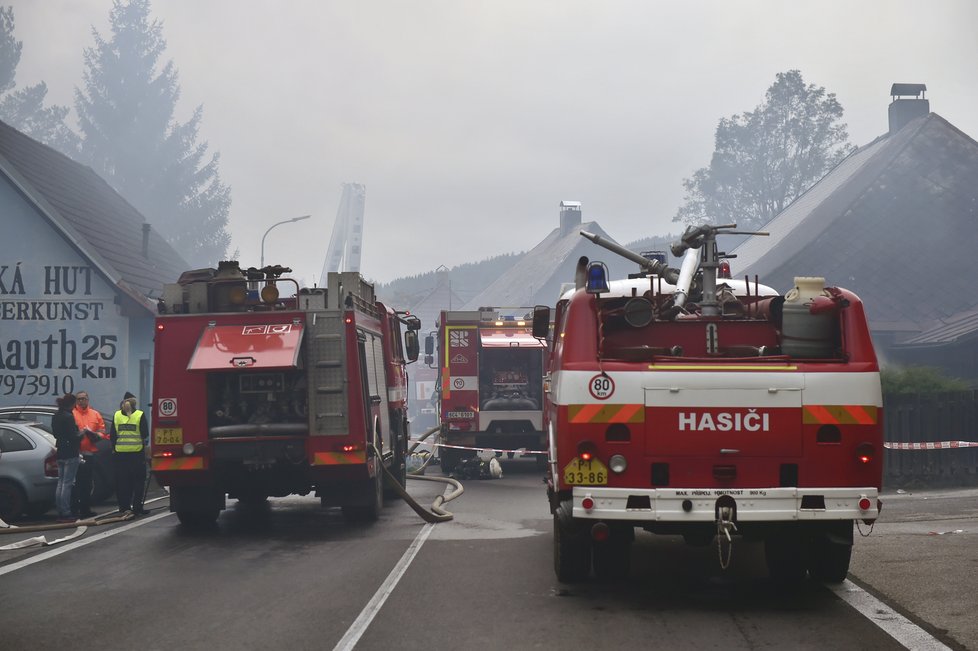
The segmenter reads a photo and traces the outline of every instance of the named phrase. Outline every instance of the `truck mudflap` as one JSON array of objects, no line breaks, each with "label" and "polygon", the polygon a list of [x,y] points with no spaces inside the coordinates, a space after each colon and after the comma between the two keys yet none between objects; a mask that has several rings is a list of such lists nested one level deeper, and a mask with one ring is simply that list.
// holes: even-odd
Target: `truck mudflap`
[{"label": "truck mudflap", "polygon": [[657,489],[613,488],[597,486],[575,486],[572,491],[573,517],[581,519],[671,522],[681,523],[716,522],[720,505],[733,507],[732,519],[741,522],[778,522],[840,520],[875,520],[879,514],[878,489],[873,487],[821,488],[804,488],[784,487],[731,489],[679,488]]}]

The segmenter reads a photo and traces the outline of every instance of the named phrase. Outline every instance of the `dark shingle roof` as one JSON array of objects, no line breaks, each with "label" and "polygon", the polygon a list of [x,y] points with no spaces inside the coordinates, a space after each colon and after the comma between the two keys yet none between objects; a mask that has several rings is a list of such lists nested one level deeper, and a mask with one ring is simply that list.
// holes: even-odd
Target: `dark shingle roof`
[{"label": "dark shingle roof", "polygon": [[91,169],[32,139],[0,121],[0,171],[55,228],[114,285],[141,306],[152,309],[164,283],[174,282],[189,266],[157,231],[149,230],[148,255],[143,256],[143,216]]},{"label": "dark shingle roof", "polygon": [[824,276],[828,284],[845,287],[857,293],[864,301],[873,330],[919,331],[935,321],[972,307],[974,300],[975,230],[978,225],[978,143],[933,112],[914,121],[895,134],[882,137],[855,152],[765,226],[771,237],[752,237],[735,249],[738,270],[778,289],[789,290],[795,276]]}]

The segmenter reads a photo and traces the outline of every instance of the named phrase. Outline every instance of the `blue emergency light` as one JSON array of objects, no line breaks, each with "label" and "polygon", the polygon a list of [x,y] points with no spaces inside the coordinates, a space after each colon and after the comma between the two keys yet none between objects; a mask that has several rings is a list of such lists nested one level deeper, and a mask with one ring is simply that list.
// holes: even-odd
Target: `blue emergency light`
[{"label": "blue emergency light", "polygon": [[588,264],[586,275],[586,292],[592,294],[606,293],[610,291],[608,283],[608,267],[602,262],[595,261]]}]

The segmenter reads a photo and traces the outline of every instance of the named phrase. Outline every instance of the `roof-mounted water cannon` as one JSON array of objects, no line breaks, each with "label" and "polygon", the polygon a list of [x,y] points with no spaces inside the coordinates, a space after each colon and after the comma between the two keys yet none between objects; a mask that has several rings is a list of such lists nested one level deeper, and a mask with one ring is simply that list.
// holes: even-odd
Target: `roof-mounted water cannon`
[{"label": "roof-mounted water cannon", "polygon": [[292,272],[291,268],[278,265],[267,265],[258,270],[263,274],[266,279],[271,280],[277,279],[283,275]]},{"label": "roof-mounted water cannon", "polygon": [[722,313],[717,298],[717,281],[720,259],[733,257],[717,251],[716,238],[718,234],[737,234],[766,236],[770,233],[758,231],[736,231],[736,224],[716,225],[704,224],[697,226],[689,226],[678,241],[671,245],[671,252],[676,256],[684,256],[674,297],[674,307],[681,308],[685,303],[693,280],[698,270],[702,268],[702,299],[699,304],[703,316],[717,316]]},{"label": "roof-mounted water cannon", "polygon": [[644,273],[658,275],[668,282],[674,284],[678,278],[678,270],[670,267],[663,261],[657,258],[647,258],[598,235],[582,230],[580,234],[594,243],[636,263]]}]

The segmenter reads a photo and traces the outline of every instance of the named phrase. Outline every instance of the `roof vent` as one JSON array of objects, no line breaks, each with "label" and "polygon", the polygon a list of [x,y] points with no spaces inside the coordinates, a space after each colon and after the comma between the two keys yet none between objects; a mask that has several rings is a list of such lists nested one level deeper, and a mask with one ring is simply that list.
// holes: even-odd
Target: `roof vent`
[{"label": "roof vent", "polygon": [[891,87],[891,96],[892,100],[888,110],[889,124],[889,134],[894,134],[916,118],[930,114],[929,102],[924,96],[926,89],[926,84],[900,83],[894,83]]}]

